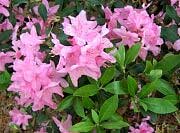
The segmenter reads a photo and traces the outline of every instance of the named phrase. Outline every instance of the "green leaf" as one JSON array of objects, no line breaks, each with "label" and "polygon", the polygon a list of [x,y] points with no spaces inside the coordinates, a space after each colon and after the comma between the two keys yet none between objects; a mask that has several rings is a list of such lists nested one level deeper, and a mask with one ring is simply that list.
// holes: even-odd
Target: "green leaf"
[{"label": "green leaf", "polygon": [[0,42],[2,42],[9,39],[10,35],[12,34],[12,30],[7,30],[0,33]]},{"label": "green leaf", "polygon": [[165,114],[174,112],[178,109],[169,101],[164,99],[158,98],[144,98],[146,99],[142,99],[142,103],[143,102],[147,105],[148,109],[149,110],[155,113],[160,114]]},{"label": "green leaf", "polygon": [[82,97],[82,101],[84,108],[91,109],[93,108],[95,104],[91,98],[87,97]]},{"label": "green leaf", "polygon": [[58,106],[57,110],[58,109],[60,111],[61,111],[68,108],[69,107],[73,104],[73,96],[68,96],[62,100]]},{"label": "green leaf", "polygon": [[161,69],[157,69],[155,70],[151,70],[149,74],[148,73],[148,77],[149,77],[151,81],[157,80],[157,79],[161,78],[162,74],[162,70]]},{"label": "green leaf", "polygon": [[180,18],[177,13],[174,7],[170,6],[171,5],[166,5],[166,13],[168,16],[169,17],[174,20],[176,20],[174,21],[178,24],[180,22]]},{"label": "green leaf", "polygon": [[44,4],[40,4],[38,8],[39,15],[40,15],[45,22],[47,19],[47,10]]},{"label": "green leaf", "polygon": [[140,106],[142,106],[145,111],[149,110],[148,109],[147,105],[143,102],[141,101],[139,102]]},{"label": "green leaf", "polygon": [[137,57],[139,53],[139,51],[141,47],[141,45],[140,44],[136,44],[134,45],[130,48],[129,49],[126,54],[125,64],[127,65],[128,64],[132,62],[134,62]]},{"label": "green leaf", "polygon": [[172,95],[176,94],[174,90],[169,83],[169,82],[166,81],[162,79],[159,79],[157,82],[156,90],[160,92],[165,95]]},{"label": "green leaf", "polygon": [[63,91],[64,92],[69,94],[73,94],[75,90],[76,89],[74,89],[70,87],[66,87],[68,88],[64,88]]},{"label": "green leaf", "polygon": [[178,100],[178,96],[176,95],[168,95],[162,98],[169,101],[174,105],[177,104],[179,102],[180,102],[179,99],[180,100],[179,98]]},{"label": "green leaf", "polygon": [[176,25],[172,25],[168,27],[162,27],[161,30],[161,37],[167,41],[171,41],[173,43],[177,40],[179,39],[178,32],[178,26]]},{"label": "green leaf", "polygon": [[92,109],[91,112],[92,116],[92,120],[93,119],[95,123],[99,123],[99,117],[97,113],[95,113],[97,112]]},{"label": "green leaf", "polygon": [[55,4],[57,5],[61,5],[62,6],[64,2],[64,0],[55,0]]},{"label": "green leaf", "polygon": [[101,124],[105,129],[120,129],[124,127],[128,127],[129,125],[129,124],[123,121],[117,121],[113,122],[109,121],[111,122],[105,122]]},{"label": "green leaf", "polygon": [[117,108],[118,108],[118,97],[119,96],[115,95],[111,97],[104,102],[100,109],[100,111],[99,115],[100,121],[103,121],[108,119],[115,113]]},{"label": "green leaf", "polygon": [[146,73],[150,73],[150,72],[153,68],[153,66],[151,62],[152,61],[146,61],[146,66],[144,72]]},{"label": "green leaf", "polygon": [[48,117],[45,113],[39,113],[36,118],[36,122],[38,123],[42,123],[46,121],[48,121],[49,118]]},{"label": "green leaf", "polygon": [[11,81],[11,77],[9,73],[7,72],[9,71],[3,71],[5,72],[1,72],[0,75],[0,90],[4,90],[7,89]]},{"label": "green leaf", "polygon": [[79,88],[75,91],[73,95],[75,96],[86,97],[92,96],[96,94],[97,94],[98,90],[98,87],[96,85],[90,84],[88,85],[86,85]]},{"label": "green leaf", "polygon": [[85,117],[84,109],[83,106],[82,101],[78,98],[76,98],[73,105],[75,111],[77,115],[81,117]]},{"label": "green leaf", "polygon": [[115,113],[108,119],[111,121],[122,121],[123,119],[124,118],[117,113]]},{"label": "green leaf", "polygon": [[62,17],[68,16],[73,14],[76,10],[76,6],[71,7],[73,6],[69,7],[66,7],[59,13],[61,16]]},{"label": "green leaf", "polygon": [[163,74],[169,71],[175,67],[180,64],[180,59],[179,61],[180,57],[180,54],[176,55],[167,55],[160,61],[155,65],[155,69],[162,69],[163,73]]},{"label": "green leaf", "polygon": [[104,85],[108,83],[114,78],[116,71],[115,67],[110,67],[106,69],[104,73],[100,79],[101,84]]},{"label": "green leaf", "polygon": [[88,0],[89,4],[94,7],[95,6],[103,4],[99,1],[101,0]]},{"label": "green leaf", "polygon": [[112,82],[105,86],[105,88],[103,88],[104,90],[113,94],[118,94],[116,95],[125,94],[127,93],[123,91],[125,90],[122,89],[124,89],[122,83],[119,81],[116,81]]},{"label": "green leaf", "polygon": [[121,45],[118,50],[115,54],[116,61],[117,61],[122,69],[126,69],[123,67],[125,67],[124,65],[125,59],[125,49],[124,45]]},{"label": "green leaf", "polygon": [[86,122],[81,122],[74,125],[72,127],[70,130],[76,132],[88,132],[92,130],[93,130],[94,126],[95,127],[93,123],[89,121],[84,121]]},{"label": "green leaf", "polygon": [[15,6],[19,6],[19,5],[24,3],[28,3],[28,1],[26,0],[12,0],[12,5]]},{"label": "green leaf", "polygon": [[128,91],[131,96],[135,96],[135,95],[137,91],[137,87],[138,89],[137,84],[137,83],[135,79],[129,75],[128,74],[127,81],[128,87]]},{"label": "green leaf", "polygon": [[145,97],[147,96],[155,90],[158,84],[157,80],[154,81],[143,86],[139,94],[138,95],[140,98]]}]

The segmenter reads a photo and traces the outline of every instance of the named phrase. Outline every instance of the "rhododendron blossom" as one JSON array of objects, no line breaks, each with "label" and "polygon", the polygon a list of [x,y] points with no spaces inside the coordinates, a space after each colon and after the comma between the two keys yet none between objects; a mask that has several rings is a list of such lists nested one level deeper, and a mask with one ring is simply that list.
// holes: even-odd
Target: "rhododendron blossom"
[{"label": "rhododendron blossom", "polygon": [[149,117],[142,119],[142,121],[140,125],[138,123],[134,129],[134,127],[130,127],[130,132],[128,133],[153,133],[154,131],[154,129],[146,122],[151,118]]},{"label": "rhododendron blossom", "polygon": [[21,126],[22,124],[23,129],[26,129],[26,126],[28,126],[28,120],[32,118],[32,116],[30,115],[25,114],[27,113],[22,112],[19,110],[15,108],[9,112],[10,117],[11,115],[12,120],[11,124],[15,124],[19,126]]},{"label": "rhododendron blossom", "polygon": [[56,117],[52,117],[52,118],[59,129],[60,132],[63,133],[71,133],[69,130],[72,125],[72,116],[70,115],[68,115],[67,119],[65,121],[61,121],[61,123]]},{"label": "rhododendron blossom", "polygon": [[109,62],[115,63],[115,59],[110,55],[104,52],[104,49],[113,47],[113,45],[108,39],[104,37],[108,32],[108,31],[105,26],[99,27],[97,27],[97,22],[93,21],[89,21],[87,20],[85,11],[81,11],[79,15],[75,18],[70,16],[71,22],[65,18],[65,22],[63,24],[65,33],[73,37],[70,41],[72,46],[65,46],[61,44],[54,34],[52,34],[53,39],[52,40],[52,41],[55,45],[52,51],[55,55],[60,55],[59,65],[58,63],[57,69],[59,73],[67,73],[69,74],[73,84],[76,86],[78,85],[78,80],[82,75],[86,75],[93,78],[97,80],[101,75],[100,67],[104,65],[104,63]]},{"label": "rhododendron blossom", "polygon": [[4,22],[0,23],[0,31],[3,31],[1,30],[6,31],[4,30],[9,30],[13,29],[13,25],[9,22],[9,19],[5,19]]},{"label": "rhododendron blossom", "polygon": [[[131,6],[127,6],[123,8],[115,8],[113,14],[111,11],[108,7],[104,9],[106,19],[110,22],[108,22],[108,27],[110,31],[109,35],[110,39],[115,39],[119,38],[122,40],[121,43],[130,47],[134,44],[140,41],[141,43],[141,50],[139,55],[144,61],[147,55],[147,51],[151,51],[155,56],[159,54],[160,50],[159,46],[163,44],[163,40],[160,37],[161,27],[157,26],[153,21],[154,17],[152,14],[151,18],[146,11],[145,9],[135,9]],[[117,22],[122,25],[119,29]]]},{"label": "rhododendron blossom", "polygon": [[[58,10],[59,9],[59,5],[58,5],[51,7],[50,8],[49,4],[47,0],[42,0],[42,2],[45,6],[47,11],[48,16],[50,16],[50,17],[54,15],[55,15],[55,14]],[[33,9],[36,15],[39,15],[38,8],[38,6],[35,6]]]},{"label": "rhododendron blossom", "polygon": [[20,55],[26,56],[30,58],[32,58],[36,55],[37,55],[40,48],[40,44],[42,44],[44,40],[42,40],[42,37],[37,35],[37,33],[35,27],[36,26],[32,26],[30,33],[27,32],[20,35],[20,40],[15,41],[17,40],[15,40],[11,43],[13,43],[13,48],[16,52],[17,53],[19,52]]},{"label": "rhododendron blossom", "polygon": [[10,63],[14,62],[13,61],[12,55],[11,52],[3,53],[5,52],[0,52],[0,72],[5,70],[5,64]]},{"label": "rhododendron blossom", "polygon": [[27,105],[33,104],[32,108],[35,112],[36,111],[41,109],[46,105],[54,109],[56,108],[56,104],[52,101],[52,95],[55,93],[61,96],[63,96],[61,86],[66,87],[68,86],[67,82],[63,79],[62,80],[62,75],[58,74],[53,66],[53,64],[49,64],[41,63],[41,61],[36,62],[27,58],[26,57],[24,61],[17,59],[14,62],[13,69],[16,71],[13,74],[11,79],[13,82],[9,88],[7,89],[10,91],[18,92],[20,96],[21,97],[16,97],[17,102],[21,105],[29,106]]}]

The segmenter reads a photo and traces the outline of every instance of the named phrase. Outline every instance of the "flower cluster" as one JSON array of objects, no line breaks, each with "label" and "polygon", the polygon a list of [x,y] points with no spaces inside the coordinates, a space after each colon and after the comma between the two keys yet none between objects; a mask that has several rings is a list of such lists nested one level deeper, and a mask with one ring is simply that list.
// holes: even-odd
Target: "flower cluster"
[{"label": "flower cluster", "polygon": [[[114,13],[112,13],[110,9],[107,6],[104,10],[106,19],[110,22],[108,22],[108,27],[110,31],[109,35],[110,39],[116,39],[120,38],[121,40],[121,44],[127,45],[130,47],[136,43],[141,41],[141,49],[139,55],[145,61],[147,54],[148,51],[151,51],[155,56],[159,54],[160,50],[159,46],[163,44],[163,40],[160,37],[161,27],[157,25],[153,22],[154,17],[153,15],[150,17],[145,9],[135,9],[131,6],[127,6],[123,8],[116,8],[114,9]],[[122,26],[118,27],[118,25],[119,24]]]},{"label": "flower cluster", "polygon": [[8,7],[9,7],[10,1],[8,0],[0,0],[0,13],[7,17],[9,16],[9,11],[5,8]]},{"label": "flower cluster", "polygon": [[[86,11],[82,10],[76,17],[71,16],[65,17],[61,26],[64,34],[69,38],[66,41],[71,45],[67,45],[60,41],[56,33],[55,28],[58,24],[59,27],[61,23],[55,23],[60,21],[60,17],[56,16],[60,5],[53,5],[53,1],[44,0],[36,1],[43,5],[34,5],[35,1],[27,1],[29,6],[24,8],[23,2],[17,3],[15,2],[10,3],[10,0],[0,0],[0,30],[3,36],[6,31],[13,32],[7,40],[0,42],[2,46],[0,53],[0,73],[6,70],[6,67],[9,66],[12,73],[11,80],[11,84],[7,90],[16,94],[15,98],[18,108],[24,108],[25,111],[21,111],[15,108],[8,113],[13,118],[11,123],[21,127],[25,130],[29,120],[32,119],[32,115],[27,115],[25,112],[35,111],[33,115],[40,111],[47,111],[49,116],[49,109],[46,110],[45,106],[53,109],[57,108],[58,97],[64,98],[63,89],[69,86],[68,82],[65,79],[68,74],[72,82],[68,91],[74,88],[78,87],[78,80],[83,76],[87,76],[97,80],[101,77],[101,67],[107,67],[109,64],[117,62],[113,56],[113,52],[117,50],[116,45],[126,45],[131,48],[136,43],[140,43],[141,47],[139,55],[145,61],[149,50],[155,56],[159,54],[161,49],[160,48],[164,41],[160,38],[161,27],[154,23],[154,15],[149,16],[145,7],[141,9],[136,9],[131,6],[126,6],[123,8],[115,8],[113,12],[107,7],[103,8],[106,21],[104,25],[98,25],[97,21],[93,19],[88,19]],[[72,117],[68,111],[69,115],[65,121],[58,121],[58,116],[54,117],[50,120],[41,123],[38,127],[39,130],[34,133],[46,133],[48,126],[54,122],[62,133],[71,133],[70,129],[72,125]],[[151,133],[155,130],[146,122],[151,118],[147,117],[134,127],[130,127],[130,133]],[[82,100],[82,104],[86,109],[84,99],[91,102],[91,98],[83,98],[71,96],[62,102],[66,107],[75,102],[74,99]],[[109,79],[115,81],[112,87],[118,87],[115,85],[119,85],[121,78],[121,71],[117,70],[116,76]],[[180,0],[171,0],[171,5],[176,7],[177,12],[179,15]],[[123,87],[126,86],[126,76],[131,74],[128,67],[126,67],[124,72]],[[174,42],[173,48],[177,51],[180,51],[180,38]],[[105,87],[101,81],[96,84],[103,91]],[[126,66],[127,56],[126,51],[123,55],[119,54],[119,56],[125,56],[124,66]],[[75,110],[78,105],[73,105],[75,113],[79,115],[78,112],[83,110],[79,109]],[[121,42],[113,46],[113,39],[116,39]],[[101,125],[101,111],[99,113],[99,125]],[[11,46],[6,49],[3,49],[5,45]],[[81,107],[81,101],[76,103],[77,104]],[[88,109],[85,113],[89,118]],[[180,27],[177,31],[180,37]],[[13,7],[10,11],[9,7]],[[172,21],[172,25],[176,22]],[[97,106],[101,110],[100,105]],[[106,122],[110,122],[107,118]],[[96,126],[88,126],[92,128]],[[104,101],[104,95],[102,95],[103,99]],[[115,100],[120,100],[118,99],[112,98]],[[39,12],[43,10],[45,12]],[[118,66],[113,68],[118,68]],[[53,116],[55,115],[53,111]]]},{"label": "flower cluster", "polygon": [[113,45],[110,41],[110,40],[105,37],[104,36],[109,32],[105,25],[101,27],[102,26],[97,26],[97,22],[95,21],[88,21],[86,17],[86,13],[85,11],[81,11],[79,15],[75,17],[70,16],[68,20],[66,17],[63,23],[64,28],[63,29],[65,34],[69,35],[71,38],[68,40],[71,42],[71,46],[66,46],[62,45],[54,34],[52,34],[53,39],[52,40],[52,41],[55,45],[52,51],[55,55],[59,55],[60,57],[59,63],[57,67],[58,72],[64,74],[69,74],[73,84],[76,86],[78,85],[78,79],[83,75],[85,75],[91,77],[96,80],[101,76],[101,74],[100,67],[104,65],[107,62],[115,63],[115,59],[109,54],[105,52],[105,48],[109,48],[113,47]]},{"label": "flower cluster", "polygon": [[69,130],[72,125],[72,116],[70,115],[68,115],[67,119],[65,121],[61,121],[61,123],[56,117],[52,117],[52,118],[57,126],[58,126],[60,132],[63,133],[70,133],[70,131]]},{"label": "flower cluster", "polygon": [[26,129],[26,127],[28,124],[28,120],[32,118],[32,116],[30,115],[28,115],[23,112],[22,112],[19,110],[15,108],[9,112],[9,114],[12,118],[12,120],[11,124],[15,124],[19,126],[22,125],[23,129]]},{"label": "flower cluster", "polygon": [[142,121],[140,125],[138,124],[137,123],[135,129],[134,127],[130,127],[130,132],[128,133],[153,133],[154,131],[154,129],[146,122],[150,119],[149,115],[147,118],[142,119]]}]

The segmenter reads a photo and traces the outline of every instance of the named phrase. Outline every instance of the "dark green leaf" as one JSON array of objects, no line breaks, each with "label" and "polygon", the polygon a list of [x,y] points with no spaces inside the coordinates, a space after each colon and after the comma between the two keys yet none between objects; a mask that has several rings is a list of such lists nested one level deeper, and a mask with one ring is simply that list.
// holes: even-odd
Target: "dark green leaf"
[{"label": "dark green leaf", "polygon": [[146,61],[146,66],[144,72],[146,73],[150,73],[150,72],[153,68],[153,66],[151,62],[152,61]]},{"label": "dark green leaf", "polygon": [[115,113],[108,119],[111,121],[122,121],[123,119],[124,118],[117,113]]},{"label": "dark green leaf", "polygon": [[180,64],[180,59],[179,61],[180,57],[180,53],[179,55],[167,55],[159,62],[155,65],[155,69],[162,69],[163,73],[163,74],[169,71],[175,67]]},{"label": "dark green leaf", "polygon": [[60,111],[61,111],[68,108],[69,107],[73,104],[73,96],[68,96],[62,100],[58,106],[57,110],[58,109]]},{"label": "dark green leaf", "polygon": [[77,115],[81,117],[85,117],[84,109],[83,106],[82,101],[78,98],[76,98],[73,105],[75,111]]},{"label": "dark green leaf", "polygon": [[118,50],[115,54],[116,61],[117,61],[122,69],[126,69],[124,68],[125,54],[125,49],[124,45],[121,45]]},{"label": "dark green leaf", "polygon": [[166,5],[166,13],[171,19],[172,17],[173,21],[174,19],[177,24],[180,22],[180,18],[177,13],[174,7],[170,6],[171,5]]},{"label": "dark green leaf", "polygon": [[155,90],[158,84],[157,80],[156,80],[151,83],[149,83],[143,86],[139,94],[138,94],[140,98],[145,97],[147,96]]},{"label": "dark green leaf", "polygon": [[0,90],[4,90],[7,89],[11,81],[11,77],[9,73],[6,71],[2,72],[0,74]]},{"label": "dark green leaf", "polygon": [[172,95],[176,94],[172,87],[171,86],[168,82],[162,79],[159,79],[157,82],[157,86],[156,87],[157,91],[158,91],[165,95]]},{"label": "dark green leaf", "polygon": [[64,0],[55,0],[55,4],[60,5],[62,6],[64,2]]},{"label": "dark green leaf", "polygon": [[75,91],[73,95],[76,96],[87,97],[92,96],[96,94],[97,94],[98,90],[98,87],[96,85],[90,84],[88,85],[86,85],[79,88]]},{"label": "dark green leaf", "polygon": [[170,41],[174,43],[175,41],[179,39],[178,32],[177,34],[178,28],[176,25],[172,25],[168,27],[162,27],[161,30],[161,37],[167,41]]},{"label": "dark green leaf", "polygon": [[174,112],[178,109],[169,101],[164,99],[158,98],[144,98],[146,99],[142,99],[142,103],[143,102],[147,105],[148,109],[149,110],[155,113],[160,114],[165,114]]},{"label": "dark green leaf", "polygon": [[109,121],[111,122],[106,122],[102,123],[102,126],[106,129],[120,129],[124,127],[128,127],[129,125],[129,124],[123,121],[117,121],[113,122]]},{"label": "dark green leaf", "polygon": [[24,3],[28,3],[28,1],[26,0],[12,0],[12,5],[15,6],[19,6],[19,5]]},{"label": "dark green leaf", "polygon": [[0,33],[0,42],[8,40],[11,34],[12,34],[12,30],[7,30]]},{"label": "dark green leaf", "polygon": [[63,17],[71,15],[75,12],[76,8],[75,6],[71,7],[67,7],[63,9],[60,13],[61,16]]},{"label": "dark green leaf", "polygon": [[47,10],[44,4],[40,4],[38,8],[39,15],[40,15],[45,22],[47,19]]},{"label": "dark green leaf", "polygon": [[134,45],[130,48],[129,49],[126,54],[125,64],[127,65],[128,64],[132,62],[134,62],[137,57],[139,53],[139,51],[141,47],[141,45],[140,44],[136,44]]},{"label": "dark green leaf", "polygon": [[64,92],[69,94],[73,94],[75,90],[76,89],[74,89],[70,87],[66,87],[68,88],[64,88],[63,91]]},{"label": "dark green leaf", "polygon": [[101,84],[104,85],[111,81],[114,77],[115,75],[116,70],[115,67],[110,67],[106,69],[104,73],[100,79]]},{"label": "dark green leaf", "polygon": [[91,109],[92,109],[95,104],[92,99],[91,99],[88,97],[82,97],[82,101],[84,108]]},{"label": "dark green leaf", "polygon": [[93,130],[94,126],[95,127],[93,123],[89,121],[84,121],[86,122],[81,122],[74,125],[72,127],[70,130],[76,132],[88,132],[92,130]]},{"label": "dark green leaf", "polygon": [[98,5],[101,5],[102,3],[101,4],[100,0],[88,0],[89,4],[94,7],[94,6]]},{"label": "dark green leaf", "polygon": [[119,96],[115,95],[111,97],[104,102],[100,109],[99,118],[100,116],[100,121],[103,121],[109,119],[115,112],[118,107],[118,97]]},{"label": "dark green leaf", "polygon": [[128,91],[131,96],[135,96],[135,95],[137,91],[137,87],[138,89],[137,84],[137,83],[135,79],[129,75],[127,78],[128,90]]},{"label": "dark green leaf", "polygon": [[122,83],[119,81],[115,81],[113,82],[112,82],[105,86],[104,90],[113,94],[126,94],[126,92],[124,92],[123,88],[124,90]]}]

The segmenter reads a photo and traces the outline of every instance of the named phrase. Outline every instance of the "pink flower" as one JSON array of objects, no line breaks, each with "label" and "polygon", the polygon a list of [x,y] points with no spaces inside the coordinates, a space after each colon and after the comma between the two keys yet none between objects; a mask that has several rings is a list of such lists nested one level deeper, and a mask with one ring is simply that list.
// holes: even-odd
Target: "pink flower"
[{"label": "pink flower", "polygon": [[72,116],[70,115],[69,114],[66,120],[67,121],[62,121],[60,122],[56,117],[52,117],[52,118],[57,126],[58,126],[60,132],[63,133],[71,133],[69,130],[72,125]]},{"label": "pink flower", "polygon": [[[20,35],[20,40],[14,40],[12,41],[13,47],[12,47],[15,51],[21,55],[23,55],[30,58],[34,58],[36,56],[37,58],[40,54],[39,52],[40,48],[40,44],[42,44],[44,40],[42,40],[42,37],[37,35],[36,29],[35,26],[32,26],[30,33],[27,32]],[[16,29],[17,30],[16,28],[13,35],[13,39],[16,39],[16,33],[17,35],[16,31],[17,33]],[[19,26],[20,25],[17,25],[17,29]],[[41,56],[43,54],[42,52]]]},{"label": "pink flower", "polygon": [[125,27],[121,26],[121,28],[119,29],[115,29],[113,30],[115,34],[116,33],[122,40],[122,44],[128,45],[130,47],[137,42],[141,40],[138,38],[138,34],[128,31],[127,31]]},{"label": "pink flower", "polygon": [[25,131],[26,127],[27,125],[28,127],[28,120],[32,118],[32,116],[31,115],[27,115],[23,112],[19,111],[19,110],[15,108],[9,112],[9,114],[12,118],[12,122],[10,123],[15,124],[19,126],[22,125],[22,126]]},{"label": "pink flower", "polygon": [[[152,21],[154,21],[154,17],[153,15],[150,17],[145,9],[146,8],[140,9],[135,9],[131,6],[127,6],[123,8],[115,8],[113,14],[108,8],[104,9],[106,18],[109,22],[108,23],[108,27],[110,31],[109,35],[107,36],[111,38],[109,39],[122,39],[122,43],[129,46],[130,47],[136,43],[134,42],[140,42],[142,43],[141,48],[142,51],[140,51],[139,55],[144,61],[146,57],[149,50],[150,51],[156,56],[158,55],[160,51],[160,47],[159,46],[163,44],[163,40],[160,38],[161,28]],[[121,26],[121,28],[119,28],[117,23],[118,21]],[[116,36],[113,35],[116,34]]]},{"label": "pink flower", "polygon": [[142,121],[140,125],[137,124],[135,128],[133,127],[128,128],[130,129],[130,132],[128,133],[153,133],[154,131],[154,130],[146,121],[150,120],[150,119],[149,115],[147,118],[142,119]]},{"label": "pink flower", "polygon": [[75,17],[69,16],[69,20],[68,18],[64,18],[64,22],[62,23],[64,27],[63,29],[64,33],[73,37],[75,38],[73,38],[75,42],[75,43],[81,46],[86,44],[86,42],[88,42],[93,41],[93,40],[97,35],[99,32],[99,28],[97,28],[97,22],[95,21],[88,21],[86,17],[86,12],[83,10],[82,10],[77,17]]},{"label": "pink flower", "polygon": [[0,0],[0,4],[4,6],[9,7],[10,1],[8,0]]},{"label": "pink flower", "polygon": [[39,131],[35,131],[34,133],[47,133],[45,128],[43,126]]},{"label": "pink flower", "polygon": [[0,31],[1,31],[4,30],[2,31],[13,29],[13,25],[9,22],[9,19],[5,19],[3,23],[0,24]]},{"label": "pink flower", "polygon": [[2,14],[7,17],[9,16],[9,12],[4,6],[0,5],[0,14]]},{"label": "pink flower", "polygon": [[83,75],[85,75],[91,77],[96,80],[97,80],[101,75],[100,67],[104,65],[106,61],[107,62],[111,62],[114,63],[115,61],[115,59],[110,55],[104,52],[105,47],[106,48],[109,48],[113,46],[111,42],[106,38],[101,37],[101,34],[100,34],[90,42],[86,44],[88,45],[82,46],[77,45],[69,46],[63,46],[59,41],[53,33],[52,36],[53,37],[52,41],[55,45],[53,49],[52,50],[53,53],[57,55],[60,55],[60,58],[59,63],[57,67],[58,72],[64,74],[69,74],[73,84],[76,86],[78,85],[78,79]]},{"label": "pink flower", "polygon": [[54,103],[52,99],[52,95],[55,93],[63,97],[61,85],[63,87],[67,87],[68,85],[66,81],[62,78],[63,75],[58,74],[56,71],[53,63],[49,64],[42,63],[40,60],[35,61],[31,59],[27,58],[23,61],[17,58],[14,62],[13,68],[15,72],[13,74],[11,79],[13,82],[8,89],[8,91],[13,91],[18,93],[20,97],[16,97],[18,104],[27,106],[33,103],[32,107],[33,111],[41,110],[45,105],[50,107],[54,109],[56,108],[56,104]]},{"label": "pink flower", "polygon": [[31,31],[30,29],[30,33],[27,32],[20,35],[20,39],[23,44],[27,44],[32,46],[37,45],[43,44],[42,43],[43,41],[41,36],[38,36],[37,33],[35,26],[32,26]]},{"label": "pink flower", "polygon": [[13,61],[13,60],[12,56],[10,52],[4,53],[5,52],[0,52],[0,72],[5,70],[5,64],[10,63],[14,62]]},{"label": "pink flower", "polygon": [[171,0],[171,5],[173,5],[177,3],[178,1],[179,3],[178,2],[179,6],[180,8],[180,0]]},{"label": "pink flower", "polygon": [[176,40],[174,44],[173,47],[176,51],[180,51],[180,39],[177,40],[177,42]]},{"label": "pink flower", "polygon": [[[59,5],[53,6],[54,7],[49,7],[49,4],[47,0],[42,0],[42,2],[45,6],[47,11],[48,16],[52,16],[55,15],[55,14],[58,10],[59,9]],[[36,15],[39,15],[38,8],[38,6],[35,6],[33,9]]]}]

